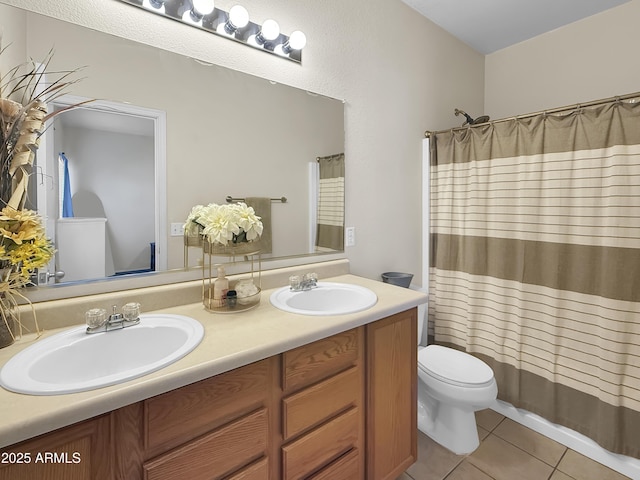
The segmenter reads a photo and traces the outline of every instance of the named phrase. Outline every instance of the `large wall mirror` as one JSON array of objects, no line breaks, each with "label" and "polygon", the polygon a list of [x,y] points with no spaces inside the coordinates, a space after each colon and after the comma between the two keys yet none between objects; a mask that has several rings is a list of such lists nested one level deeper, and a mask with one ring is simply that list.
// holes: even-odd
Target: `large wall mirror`
[{"label": "large wall mirror", "polygon": [[[344,153],[344,102],[196,60],[0,3],[0,20],[4,45],[12,44],[0,58],[0,73],[27,58],[42,59],[52,47],[55,53],[50,68],[73,69],[82,66],[81,80],[70,89],[73,98],[61,99],[54,109],[84,97],[98,100],[83,108],[58,115],[38,151],[31,198],[34,206],[46,216],[48,233],[55,238],[60,255],[44,282],[60,292],[54,297],[65,297],[62,287],[87,282],[116,282],[124,277],[159,275],[162,271],[185,272],[183,239],[177,230],[195,204],[225,203],[227,198],[271,198],[271,251],[262,255],[265,261],[314,255],[341,253],[343,243],[319,244],[317,240],[319,172],[317,159]],[[104,235],[106,245],[78,260],[84,265],[89,257],[98,259],[98,269],[90,272],[72,264],[79,247],[64,243],[69,236],[84,245]],[[62,218],[63,205],[70,200],[74,217]],[[54,270],[68,270],[66,277],[54,278]],[[69,185],[71,198],[64,197],[65,178]],[[196,266],[197,254],[190,255],[190,267]],[[114,284],[102,290],[117,290]]]}]

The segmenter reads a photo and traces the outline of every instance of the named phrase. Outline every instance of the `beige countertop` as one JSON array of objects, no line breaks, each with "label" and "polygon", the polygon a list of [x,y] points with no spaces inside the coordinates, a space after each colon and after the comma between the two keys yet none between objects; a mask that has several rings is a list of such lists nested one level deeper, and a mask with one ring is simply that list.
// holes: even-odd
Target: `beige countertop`
[{"label": "beige countertop", "polygon": [[[378,297],[377,303],[368,310],[347,315],[325,316],[305,316],[280,311],[270,304],[269,298],[274,289],[264,290],[258,308],[235,314],[216,314],[207,312],[201,302],[162,309],[156,312],[180,314],[195,318],[204,325],[205,335],[199,346],[184,358],[156,372],[116,385],[80,393],[48,396],[34,396],[13,393],[0,388],[0,448],[110,411],[271,356],[414,307],[427,301],[426,294],[376,281],[347,274],[321,280],[357,284],[371,289]],[[11,346],[0,350],[0,368],[16,353],[37,341],[30,337],[26,337]],[[50,335],[62,330],[58,329],[44,334]]]}]

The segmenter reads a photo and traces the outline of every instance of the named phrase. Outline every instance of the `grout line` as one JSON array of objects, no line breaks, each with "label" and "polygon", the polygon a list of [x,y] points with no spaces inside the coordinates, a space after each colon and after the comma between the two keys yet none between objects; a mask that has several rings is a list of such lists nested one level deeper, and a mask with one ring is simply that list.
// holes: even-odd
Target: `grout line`
[{"label": "grout line", "polygon": [[562,471],[555,467],[552,473],[550,478],[549,476],[550,480],[557,471],[566,477],[569,478],[573,480],[577,480],[572,476]]},{"label": "grout line", "polygon": [[508,418],[503,416],[503,419],[495,425],[495,427],[489,432],[492,433]]},{"label": "grout line", "polygon": [[505,421],[507,417],[503,416],[503,417],[493,428],[489,429],[483,426],[478,424],[477,419],[476,422],[476,427],[480,427],[489,432],[489,434],[493,433],[493,432],[501,423]]},{"label": "grout line", "polygon": [[444,480],[452,474],[463,462],[469,455],[466,455],[460,459],[453,467],[450,471],[445,474],[445,478],[444,476],[443,479]]},{"label": "grout line", "polygon": [[[470,462],[469,461],[469,465],[471,465],[471,467],[476,469],[481,472],[485,475],[490,479],[493,480],[497,480],[492,476],[477,466]],[[450,478],[450,477],[457,469],[460,465],[461,465],[462,461],[456,465],[453,469],[442,478],[442,480],[446,480]],[[468,455],[464,457],[466,459]]]},{"label": "grout line", "polygon": [[565,451],[558,462],[554,470],[555,473],[556,469],[558,471],[567,477],[572,478],[570,479],[576,480],[575,477],[574,477],[563,471],[558,468],[560,464],[563,459],[571,449],[567,447]]},{"label": "grout line", "polygon": [[[566,455],[570,449],[567,447],[566,446],[565,450],[561,456],[556,466],[555,465],[555,469],[559,469],[558,468],[561,462]],[[561,471],[561,473],[565,473],[563,472]]]},{"label": "grout line", "polygon": [[[534,455],[523,448],[502,437],[492,432],[491,434],[520,450],[528,455],[533,458],[539,461],[548,466],[550,466],[555,470],[557,466],[566,453],[569,448],[565,447],[565,450],[558,461],[556,465],[551,464]],[[565,472],[560,472],[563,473]]]},{"label": "grout line", "polygon": [[[560,463],[562,459],[566,454],[569,448],[561,444],[564,448],[564,451],[555,465],[547,462],[544,460],[534,455],[523,448],[513,443],[509,440],[493,432],[490,434],[494,435],[504,441],[517,448],[535,459],[540,461],[546,465],[551,466],[555,471]],[[547,439],[549,437],[544,437]],[[557,443],[559,442],[554,442]],[[565,472],[560,472],[563,473]]]}]

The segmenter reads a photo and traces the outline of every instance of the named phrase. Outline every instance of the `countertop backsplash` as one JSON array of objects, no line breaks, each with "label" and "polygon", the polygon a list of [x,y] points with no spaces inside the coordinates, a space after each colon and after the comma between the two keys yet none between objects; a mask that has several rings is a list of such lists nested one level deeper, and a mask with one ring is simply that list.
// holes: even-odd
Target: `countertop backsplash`
[{"label": "countertop backsplash", "polygon": [[[172,284],[134,289],[122,291],[34,303],[38,323],[41,330],[50,330],[77,325],[84,323],[84,313],[91,308],[105,308],[109,313],[114,305],[119,309],[128,302],[137,302],[141,304],[141,312],[155,311],[180,305],[184,305],[198,302],[202,300],[202,280],[197,280]],[[349,263],[347,259],[338,260],[262,271],[261,278],[261,289],[264,290],[287,285],[289,276],[303,274],[309,272],[316,272],[319,279],[336,276],[349,273]],[[33,314],[30,306],[24,304],[21,308],[21,321],[30,331],[34,331]],[[230,279],[244,279],[248,274],[229,275]],[[261,302],[270,301],[263,296]]]}]

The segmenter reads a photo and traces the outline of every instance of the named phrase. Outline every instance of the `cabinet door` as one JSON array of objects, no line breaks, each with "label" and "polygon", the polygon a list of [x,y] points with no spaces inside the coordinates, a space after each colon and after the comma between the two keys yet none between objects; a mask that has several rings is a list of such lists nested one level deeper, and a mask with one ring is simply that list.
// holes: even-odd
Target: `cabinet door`
[{"label": "cabinet door", "polygon": [[0,452],[0,480],[106,480],[112,478],[111,461],[109,416],[105,415],[49,433],[25,442],[4,448]]},{"label": "cabinet door", "polygon": [[412,309],[367,325],[366,335],[367,383],[366,445],[367,449],[367,480],[395,479],[417,459],[417,309]]},{"label": "cabinet door", "polygon": [[268,434],[268,419],[267,412],[264,408],[250,414],[154,459],[144,464],[144,480],[172,480],[176,479],[205,480],[221,479],[242,468],[255,460],[263,457],[267,454]]}]

